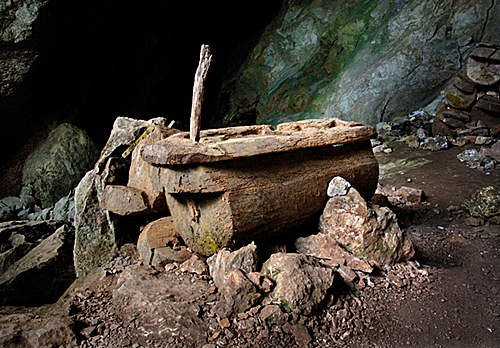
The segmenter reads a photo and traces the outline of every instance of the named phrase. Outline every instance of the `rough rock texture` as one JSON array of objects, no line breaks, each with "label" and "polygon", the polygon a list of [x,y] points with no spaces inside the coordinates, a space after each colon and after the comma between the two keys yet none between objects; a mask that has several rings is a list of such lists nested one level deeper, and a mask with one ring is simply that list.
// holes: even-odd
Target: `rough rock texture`
[{"label": "rough rock texture", "polygon": [[464,201],[463,206],[472,216],[489,220],[495,223],[500,224],[500,192],[492,186],[488,186],[480,189],[475,192],[470,198]]},{"label": "rough rock texture", "polygon": [[291,254],[279,253],[273,255],[263,264],[261,272],[275,282],[276,286],[270,295],[273,302],[280,305],[287,310],[293,311],[302,315],[310,315],[316,310],[325,297],[333,282],[334,276],[332,268],[322,266],[316,259],[300,254]]},{"label": "rough rock texture", "polygon": [[[177,257],[173,256],[179,253],[189,255],[186,249],[182,248],[179,235],[173,226],[173,222],[171,217],[165,217],[147,224],[139,236],[137,243],[137,249],[142,260],[146,264],[151,264],[154,257],[158,254],[164,255],[163,259],[169,256],[174,257],[173,261],[179,261],[179,254]],[[186,257],[188,258],[181,260],[184,261],[191,256]],[[181,249],[186,252],[180,252]],[[158,264],[154,264],[156,267]]]},{"label": "rough rock texture", "polygon": [[76,344],[76,337],[74,331],[74,322],[71,317],[55,316],[42,316],[31,314],[12,314],[0,316],[0,346],[5,347],[22,347],[26,348],[55,347],[65,346],[71,344]]},{"label": "rough rock texture", "polygon": [[215,284],[218,288],[222,288],[225,284],[227,275],[231,269],[240,269],[247,273],[253,272],[257,271],[258,256],[256,244],[252,243],[244,247],[243,247],[236,251],[232,252],[226,248],[222,250],[208,259],[207,261],[209,268],[209,272],[213,279]]},{"label": "rough rock texture", "polygon": [[8,221],[10,222],[0,223],[0,277],[12,265],[23,257],[43,240],[53,234],[58,228],[62,226],[62,222],[58,221],[45,221],[41,222],[27,221]]},{"label": "rough rock texture", "polygon": [[370,273],[373,271],[373,267],[367,262],[353,255],[341,247],[331,236],[323,234],[318,234],[303,238],[299,238],[295,241],[295,245],[297,252],[324,260],[329,260],[328,265],[347,266],[354,270],[362,271],[366,273]]},{"label": "rough rock texture", "polygon": [[147,201],[153,211],[158,212],[164,212],[168,211],[165,195],[163,188],[160,184],[159,180],[160,172],[160,168],[154,166],[145,161],[142,157],[142,151],[145,146],[164,139],[180,131],[160,125],[156,125],[154,129],[138,143],[136,147],[133,149],[129,173],[129,180],[127,186],[136,188],[142,190],[147,198]]},{"label": "rough rock texture", "polygon": [[412,243],[398,225],[396,215],[388,208],[368,204],[361,196],[358,191],[351,187],[346,194],[335,196],[329,199],[323,213],[320,218],[319,227],[320,231],[331,236],[343,247],[357,256],[374,260],[381,264],[391,264],[409,259],[415,254]]},{"label": "rough rock texture", "polygon": [[123,242],[123,236],[126,232],[128,223],[123,224],[119,234],[117,234],[117,225],[121,222],[117,216],[99,207],[99,201],[107,185],[127,185],[130,160],[122,157],[123,153],[153,124],[165,125],[166,119],[160,118],[144,121],[119,116],[115,121],[109,138],[93,170],[89,171],[77,186],[75,193],[75,244],[74,253],[75,269],[78,276],[84,275],[94,268],[101,266],[112,259],[119,247]]},{"label": "rough rock texture", "polygon": [[12,1],[3,1],[0,4],[0,12],[2,15],[2,23],[0,23],[0,40],[4,41],[17,43],[24,40],[30,36],[33,22],[37,18],[39,10],[49,1],[47,0],[14,0]]},{"label": "rough rock texture", "polygon": [[118,185],[107,185],[99,199],[101,208],[122,216],[138,214],[143,214],[149,210],[149,207],[146,196],[144,192],[136,188]]},{"label": "rough rock texture", "polygon": [[0,301],[1,305],[9,305],[36,306],[57,301],[67,288],[75,279],[75,274],[73,266],[72,252],[74,241],[74,230],[72,226],[68,225],[64,225],[6,270],[0,278]]},{"label": "rough rock texture", "polygon": [[221,95],[226,104],[221,106],[225,124],[260,123],[273,125],[286,121],[308,118],[333,117],[373,124],[422,108],[435,97],[443,85],[464,65],[467,55],[477,42],[500,42],[498,24],[500,17],[498,0],[446,0],[438,2],[430,0],[384,1],[334,1],[320,0],[312,2],[285,2],[280,13],[269,26],[237,75],[225,82]]},{"label": "rough rock texture", "polygon": [[178,278],[174,275],[167,273],[159,273],[142,266],[132,266],[126,268],[119,278],[116,288],[113,292],[113,302],[120,309],[119,316],[126,322],[135,322],[140,326],[137,331],[149,339],[162,338],[166,335],[174,336],[185,342],[186,346],[201,346],[205,343],[207,327],[199,317],[200,306],[203,300],[203,295],[208,294],[208,282],[201,280],[192,282],[190,278]]},{"label": "rough rock texture", "polygon": [[230,317],[239,313],[243,313],[247,310],[254,306],[261,296],[256,286],[250,281],[242,270],[233,268],[226,273],[224,285],[220,289],[220,299],[213,309],[216,314],[222,318]]},{"label": "rough rock texture", "polygon": [[51,132],[47,139],[33,152],[28,157],[23,168],[23,185],[30,185],[34,191],[34,197],[40,201],[42,209],[53,205],[62,197],[67,195],[79,182],[88,170],[90,170],[98,158],[98,152],[94,144],[85,132],[70,124],[66,123],[61,125]]}]

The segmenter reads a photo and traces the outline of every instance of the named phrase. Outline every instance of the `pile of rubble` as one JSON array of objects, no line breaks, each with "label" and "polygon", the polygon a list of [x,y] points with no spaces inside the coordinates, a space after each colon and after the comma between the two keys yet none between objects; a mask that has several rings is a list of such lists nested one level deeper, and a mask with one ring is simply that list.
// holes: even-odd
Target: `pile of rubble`
[{"label": "pile of rubble", "polygon": [[469,143],[484,144],[492,143],[494,138],[498,138],[500,130],[500,98],[499,94],[500,68],[500,46],[486,44],[480,44],[469,56],[465,73],[459,74],[449,81],[445,88],[445,97],[441,107],[437,111],[433,126],[433,134],[452,135],[457,145]]},{"label": "pile of rubble", "polygon": [[435,151],[449,148],[451,146],[463,146],[467,144],[490,145],[494,143],[500,135],[500,46],[488,44],[478,44],[477,48],[469,55],[466,73],[459,73],[449,81],[445,87],[443,96],[438,98],[426,108],[403,117],[397,117],[391,122],[382,122],[377,125],[378,140],[374,140],[374,152],[385,152],[389,154],[392,150],[383,141],[404,141],[409,147]]}]

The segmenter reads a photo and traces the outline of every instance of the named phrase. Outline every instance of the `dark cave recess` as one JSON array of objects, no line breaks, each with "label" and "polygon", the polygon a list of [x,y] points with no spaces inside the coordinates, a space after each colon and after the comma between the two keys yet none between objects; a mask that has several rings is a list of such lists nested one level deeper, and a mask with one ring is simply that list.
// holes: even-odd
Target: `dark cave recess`
[{"label": "dark cave recess", "polygon": [[189,125],[192,89],[201,43],[210,45],[214,58],[208,74],[203,115],[203,127],[207,128],[216,113],[218,94],[224,74],[237,68],[265,27],[281,9],[281,0],[259,0],[249,3],[200,1],[172,1],[106,0],[76,1],[50,0],[42,9],[33,26],[32,36],[22,44],[37,51],[39,55],[16,93],[0,102],[5,130],[11,129],[3,138],[3,149],[19,146],[34,132],[51,124],[70,122],[87,131],[99,149],[103,146],[111,130],[113,122],[118,115],[141,119],[163,117]]}]

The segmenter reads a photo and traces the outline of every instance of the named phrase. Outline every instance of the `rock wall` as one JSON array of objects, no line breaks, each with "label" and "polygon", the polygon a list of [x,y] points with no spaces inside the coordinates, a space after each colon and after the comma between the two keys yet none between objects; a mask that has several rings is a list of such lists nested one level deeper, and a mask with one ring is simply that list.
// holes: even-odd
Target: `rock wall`
[{"label": "rock wall", "polygon": [[310,118],[337,117],[347,120],[359,121],[373,125],[413,111],[426,105],[438,94],[445,82],[461,70],[469,52],[480,42],[500,43],[500,5],[497,0],[404,0],[376,1],[345,0],[339,1],[318,0],[314,1],[286,1],[280,13],[268,27],[240,71],[226,80],[221,92],[221,120],[226,125],[249,123],[273,124]]}]

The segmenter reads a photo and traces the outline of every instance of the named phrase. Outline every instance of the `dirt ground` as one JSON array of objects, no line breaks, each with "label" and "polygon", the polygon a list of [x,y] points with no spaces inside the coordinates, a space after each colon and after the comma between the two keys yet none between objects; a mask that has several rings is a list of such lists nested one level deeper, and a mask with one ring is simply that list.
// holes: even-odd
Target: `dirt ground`
[{"label": "dirt ground", "polygon": [[[199,299],[199,316],[207,325],[202,334],[203,348],[228,347],[436,347],[500,347],[500,250],[500,227],[486,222],[465,220],[470,217],[460,206],[478,188],[490,185],[500,187],[500,167],[488,173],[467,167],[455,157],[466,148],[456,148],[435,152],[411,149],[400,143],[393,143],[394,152],[390,154],[376,154],[381,170],[380,184],[387,188],[407,186],[425,191],[428,203],[424,210],[398,210],[400,225],[408,234],[416,249],[416,255],[413,260],[390,267],[385,267],[377,274],[361,277],[353,290],[341,286],[330,295],[328,305],[316,316],[306,317],[285,313],[279,323],[266,323],[259,320],[259,308],[254,308],[244,315],[224,323],[209,311],[217,299],[218,293],[212,293]],[[0,308],[0,318],[16,313],[27,313],[36,320],[58,312],[75,319],[78,342],[64,347],[196,347],[201,346],[188,337],[163,336],[159,338],[141,337],[139,315],[136,320],[124,320],[113,297],[118,275],[134,260],[129,257],[121,259],[106,271],[108,275],[84,289],[76,291],[68,306],[50,306],[40,309]],[[210,277],[177,273],[173,270],[167,277],[179,277],[179,281],[210,286]]]},{"label": "dirt ground", "polygon": [[[387,187],[407,186],[424,190],[431,208],[427,213],[417,214],[404,224],[417,250],[416,260],[429,274],[427,281],[402,287],[390,286],[383,291],[369,289],[362,292],[367,309],[362,313],[366,319],[370,318],[371,325],[362,334],[352,338],[347,346],[370,347],[399,347],[403,346],[426,347],[500,347],[500,263],[500,230],[498,226],[485,223],[479,226],[469,226],[464,222],[469,215],[460,208],[463,201],[479,188],[490,185],[499,187],[500,169],[493,170],[488,174],[484,171],[469,168],[456,159],[456,155],[465,149],[456,147],[443,151],[433,152],[410,149],[401,144],[394,144],[395,151],[390,154],[378,154],[377,158],[382,169],[389,164],[405,158],[407,165],[393,170],[394,175],[383,177],[379,182]],[[412,162],[424,163],[423,159],[430,161],[420,166],[412,166]]]}]

